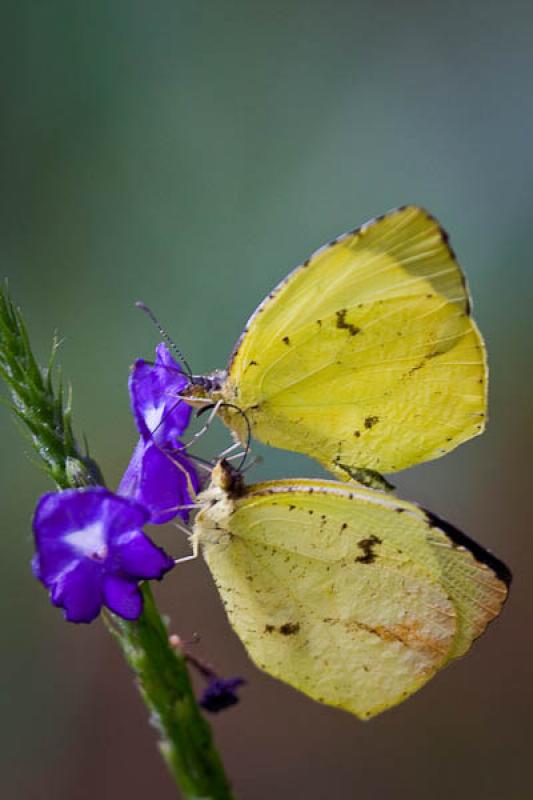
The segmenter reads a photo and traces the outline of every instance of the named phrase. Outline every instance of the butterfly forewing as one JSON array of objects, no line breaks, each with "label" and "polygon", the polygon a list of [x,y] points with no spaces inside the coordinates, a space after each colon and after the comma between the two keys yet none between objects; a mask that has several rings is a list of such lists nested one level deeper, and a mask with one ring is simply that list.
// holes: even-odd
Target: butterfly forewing
[{"label": "butterfly forewing", "polygon": [[469,303],[463,277],[439,225],[422,210],[410,207],[398,210],[323,248],[285,280],[258,309],[249,323],[231,363],[222,396],[246,412],[255,436],[269,444],[309,454],[342,477],[349,477],[349,469],[364,467],[388,473],[443,454],[483,430],[486,401],[486,371],[484,349],[480,335],[469,315]]}]

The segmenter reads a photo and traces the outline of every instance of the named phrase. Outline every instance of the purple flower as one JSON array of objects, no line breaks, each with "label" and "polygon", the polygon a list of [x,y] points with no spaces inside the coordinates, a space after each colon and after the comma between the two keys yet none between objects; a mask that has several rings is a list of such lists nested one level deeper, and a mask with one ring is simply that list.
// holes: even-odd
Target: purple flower
[{"label": "purple flower", "polygon": [[178,515],[187,520],[189,515],[186,510],[178,511],[176,507],[193,503],[190,487],[196,492],[200,486],[192,463],[181,450],[182,446],[178,437],[183,434],[190,420],[191,408],[178,395],[188,384],[188,379],[177,362],[172,357],[165,344],[161,342],[156,349],[156,360],[154,366],[142,360],[137,360],[130,376],[129,386],[132,409],[141,437],[118,489],[119,494],[133,498],[145,506],[150,512],[150,522],[160,525]]},{"label": "purple flower", "polygon": [[32,565],[35,576],[49,589],[52,603],[63,608],[67,619],[74,622],[89,622],[96,617],[103,604],[125,619],[137,619],[142,611],[142,596],[137,583],[144,579],[160,579],[175,563],[143,533],[142,526],[147,523],[162,524],[178,514],[186,521],[188,512],[177,507],[191,504],[199,486],[197,475],[178,438],[185,431],[192,409],[179,399],[179,393],[189,384],[187,378],[164,344],[156,348],[156,361],[154,366],[138,359],[131,374],[129,384],[132,408],[141,436],[116,495],[103,488],[76,489],[45,495],[38,505],[34,519],[34,530],[37,552]]},{"label": "purple flower", "polygon": [[44,495],[39,502],[34,517],[33,526],[37,553],[33,561],[33,572],[49,591],[52,603],[64,609],[66,619],[73,622],[90,622],[98,615],[103,604],[125,619],[137,619],[141,613],[143,604],[138,582],[144,579],[159,579],[174,566],[173,560],[144,534],[141,528],[149,520],[149,512],[140,505],[129,499],[115,495],[104,488],[75,489]]},{"label": "purple flower", "polygon": [[136,447],[131,460],[118,488],[118,494],[137,500],[150,512],[150,523],[161,524],[178,515],[186,521],[190,512],[186,510],[177,510],[177,506],[192,504],[194,499],[190,496],[188,477],[194,492],[198,492],[199,484],[194,467],[184,454],[177,450],[165,450],[155,442],[146,442],[141,438]]},{"label": "purple flower", "polygon": [[188,425],[192,408],[179,398],[180,393],[188,386],[189,380],[182,370],[180,365],[174,360],[165,344],[161,342],[156,349],[156,362],[152,365],[141,359],[135,362],[129,381],[129,386],[132,409],[137,426],[142,437],[146,441],[153,439],[160,444],[175,444],[178,437],[182,435]]},{"label": "purple flower", "polygon": [[199,700],[199,704],[206,710],[213,713],[221,711],[240,702],[235,690],[245,683],[245,679],[239,677],[224,679],[215,676],[210,679],[207,687],[203,692]]}]

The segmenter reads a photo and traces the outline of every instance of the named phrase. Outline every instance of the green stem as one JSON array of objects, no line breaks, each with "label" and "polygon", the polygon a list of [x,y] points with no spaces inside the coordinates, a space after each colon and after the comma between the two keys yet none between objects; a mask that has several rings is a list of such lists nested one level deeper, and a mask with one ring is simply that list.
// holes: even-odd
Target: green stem
[{"label": "green stem", "polygon": [[[210,727],[202,715],[195,700],[185,658],[171,647],[166,627],[155,604],[149,585],[145,583],[142,588],[144,599],[144,611],[136,622],[128,622],[110,613],[105,614],[106,624],[118,641],[129,664],[135,673],[139,690],[159,730],[161,751],[177,784],[187,800],[231,800],[232,794],[219,756],[215,748]],[[70,391],[65,399],[61,383],[53,380],[54,345],[48,367],[41,368],[34,357],[20,311],[13,306],[6,289],[0,288],[0,373],[10,390],[13,411],[24,426],[48,473],[59,489],[103,484],[103,477],[97,464],[86,454],[82,454],[74,437],[71,420]]]},{"label": "green stem", "polygon": [[232,795],[220,758],[214,746],[210,729],[202,715],[195,700],[184,656],[169,645],[168,633],[155,605],[149,585],[144,583],[143,592],[145,603],[143,615],[138,622],[132,623],[113,616],[114,631],[127,660],[136,675],[140,691],[160,732],[160,749],[173,776],[187,798],[212,798],[218,800],[229,800]]}]

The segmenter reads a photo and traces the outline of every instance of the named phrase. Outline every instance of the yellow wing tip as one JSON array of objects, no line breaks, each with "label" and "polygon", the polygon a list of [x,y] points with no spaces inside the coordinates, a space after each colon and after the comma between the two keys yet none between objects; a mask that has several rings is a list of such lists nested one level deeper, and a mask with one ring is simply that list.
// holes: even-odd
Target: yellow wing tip
[{"label": "yellow wing tip", "polygon": [[372,218],[365,223],[364,226],[368,226],[383,219],[395,216],[406,216],[421,217],[435,225],[443,232],[447,239],[448,238],[448,234],[443,228],[436,216],[423,206],[413,203],[409,203],[394,207],[383,213]]},{"label": "yellow wing tip", "polygon": [[394,208],[368,221],[361,228],[365,228],[386,218],[390,218],[394,216],[407,216],[412,215],[414,220],[417,217],[425,219],[440,237],[443,244],[447,249],[450,256],[457,266],[459,267],[456,255],[450,243],[450,235],[434,214],[427,210],[425,207],[414,204],[406,204]]}]

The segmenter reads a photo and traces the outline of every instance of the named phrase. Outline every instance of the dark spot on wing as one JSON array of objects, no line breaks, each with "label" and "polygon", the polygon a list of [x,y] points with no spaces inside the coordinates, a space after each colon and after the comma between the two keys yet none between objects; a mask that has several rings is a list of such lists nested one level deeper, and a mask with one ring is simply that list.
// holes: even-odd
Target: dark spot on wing
[{"label": "dark spot on wing", "polygon": [[357,544],[364,554],[356,558],[354,562],[365,564],[370,564],[374,562],[376,558],[376,555],[374,551],[375,545],[383,543],[380,538],[372,534],[370,537],[360,540]]},{"label": "dark spot on wing", "polygon": [[290,345],[290,340],[288,336],[284,336],[282,339],[283,343],[287,345]]},{"label": "dark spot on wing", "polygon": [[316,320],[316,321],[320,328],[322,325],[322,321],[323,320],[320,319]]},{"label": "dark spot on wing", "polygon": [[267,633],[271,633],[278,632],[284,636],[293,635],[297,633],[300,629],[300,624],[297,622],[287,622],[283,623],[278,629],[275,625],[269,624],[265,625],[264,632]]},{"label": "dark spot on wing", "polygon": [[360,332],[361,329],[351,323],[346,322],[347,309],[342,309],[335,312],[337,320],[336,323],[337,328],[342,329],[348,330],[350,335],[353,336]]},{"label": "dark spot on wing", "polygon": [[297,633],[300,629],[300,624],[296,622],[286,622],[279,627],[279,632],[283,635],[287,636],[288,635],[293,635]]},{"label": "dark spot on wing", "polygon": [[376,424],[380,421],[378,416],[367,416],[369,417],[365,418],[364,423],[365,428],[370,429]]},{"label": "dark spot on wing", "polygon": [[359,430],[355,430],[357,431],[354,431],[354,436],[358,438],[362,435],[361,434]]},{"label": "dark spot on wing", "polygon": [[248,365],[249,367],[251,366],[258,365],[258,362],[254,360],[251,360]]},{"label": "dark spot on wing", "polygon": [[403,513],[407,510],[404,508],[400,507],[396,507],[395,510],[398,513]]}]

